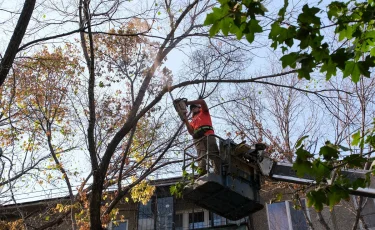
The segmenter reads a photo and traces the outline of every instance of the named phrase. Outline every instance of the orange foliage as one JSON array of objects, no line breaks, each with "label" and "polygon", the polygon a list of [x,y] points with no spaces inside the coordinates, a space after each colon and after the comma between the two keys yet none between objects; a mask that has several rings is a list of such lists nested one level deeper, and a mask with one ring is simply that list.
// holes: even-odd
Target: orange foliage
[{"label": "orange foliage", "polygon": [[[0,97],[8,100],[1,100],[0,105],[3,109],[3,113],[7,114],[8,111],[11,115],[10,119],[17,120],[16,127],[23,132],[15,132],[15,129],[10,126],[0,130],[0,135],[3,137],[0,141],[1,145],[6,146],[10,144],[10,139],[15,140],[23,140],[25,137],[21,135],[27,132],[33,133],[33,137],[24,142],[23,149],[27,151],[31,151],[39,146],[41,141],[41,136],[52,136],[51,132],[57,130],[51,125],[62,123],[63,120],[69,116],[69,108],[66,102],[68,94],[77,90],[80,84],[80,80],[79,76],[83,70],[79,63],[77,52],[71,45],[67,44],[64,48],[60,47],[56,48],[51,52],[46,46],[39,52],[29,58],[24,58],[17,61],[13,73],[14,78],[8,78],[0,92]],[[69,126],[64,123],[59,128],[60,133],[64,135],[68,134],[70,130]],[[12,102],[7,105],[7,101]],[[32,138],[35,142],[31,143]]]},{"label": "orange foliage", "polygon": [[0,229],[3,230],[23,230],[25,229],[23,220],[21,219],[13,221],[8,222],[6,221],[0,221]]}]

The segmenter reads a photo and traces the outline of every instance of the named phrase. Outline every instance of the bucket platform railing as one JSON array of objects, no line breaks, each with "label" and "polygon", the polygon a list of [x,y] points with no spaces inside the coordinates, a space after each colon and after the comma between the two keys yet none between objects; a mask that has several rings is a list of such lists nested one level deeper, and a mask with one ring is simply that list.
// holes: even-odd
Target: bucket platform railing
[{"label": "bucket platform railing", "polygon": [[[184,149],[183,170],[188,172],[189,166],[197,164],[202,159],[206,160],[206,173],[203,175],[195,175],[195,167],[192,168],[192,180],[188,182],[183,191],[184,199],[188,200],[219,215],[231,220],[237,220],[247,216],[251,213],[255,212],[263,208],[259,193],[260,185],[259,176],[254,168],[246,162],[234,157],[233,153],[236,145],[232,140],[226,140],[216,135],[209,135],[193,142]],[[206,153],[200,156],[189,153],[188,150],[192,149],[198,141],[203,141],[205,137],[207,141],[207,145]],[[213,136],[219,143],[219,153],[215,154],[210,152],[208,142],[208,138]],[[216,174],[209,162],[218,157],[219,165]]]}]

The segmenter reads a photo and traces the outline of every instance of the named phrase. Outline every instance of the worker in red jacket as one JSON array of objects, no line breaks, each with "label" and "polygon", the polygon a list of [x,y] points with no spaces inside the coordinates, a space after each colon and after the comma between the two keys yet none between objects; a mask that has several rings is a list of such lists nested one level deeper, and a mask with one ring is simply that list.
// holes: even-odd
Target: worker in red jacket
[{"label": "worker in red jacket", "polygon": [[198,157],[202,157],[198,165],[200,176],[207,173],[207,161],[206,163],[207,155],[207,148],[208,150],[209,158],[212,162],[214,171],[214,173],[219,174],[220,172],[221,162],[218,148],[215,137],[209,135],[214,134],[214,130],[212,124],[211,117],[206,102],[202,99],[197,99],[199,100],[187,101],[186,104],[190,105],[190,109],[193,115],[192,120],[190,123],[185,117],[184,122],[186,124],[188,132],[192,135],[195,142],[195,146],[197,151]]}]

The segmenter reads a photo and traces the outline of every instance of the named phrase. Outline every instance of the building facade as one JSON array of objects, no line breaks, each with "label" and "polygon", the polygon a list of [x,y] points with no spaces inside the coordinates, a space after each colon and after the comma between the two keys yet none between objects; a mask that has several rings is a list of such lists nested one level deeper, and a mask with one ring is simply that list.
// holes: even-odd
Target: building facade
[{"label": "building facade", "polygon": [[[314,209],[306,207],[306,200],[302,198],[298,208],[295,210],[296,203],[292,200],[291,192],[287,184],[282,185],[279,183],[273,182],[266,186],[262,186],[261,194],[264,201],[264,208],[256,213],[250,214],[244,218],[234,221],[227,219],[217,214],[193,204],[183,199],[178,199],[170,195],[169,189],[170,185],[176,183],[178,179],[169,179],[167,180],[161,180],[156,182],[156,190],[153,197],[145,204],[122,201],[117,207],[119,210],[119,217],[117,221],[112,222],[108,225],[108,229],[115,230],[176,230],[199,229],[206,230],[210,229],[233,230],[306,230],[311,229],[318,230],[322,229],[345,230],[352,229],[355,218],[354,212],[356,200],[354,196],[349,202],[342,202],[336,206],[331,212],[327,207],[319,214]],[[46,209],[55,207],[59,203],[67,202],[69,199],[54,199],[0,207],[0,220],[15,220],[21,218],[21,212],[24,217],[30,215],[36,216],[35,220],[30,219],[29,226],[33,226],[33,222],[46,221]],[[364,209],[362,213],[363,220],[366,226],[360,224],[357,229],[375,229],[375,199],[365,198]],[[71,229],[71,222],[68,216],[58,227],[52,227],[49,229]],[[270,203],[273,198],[280,193],[284,194],[282,201]]]}]

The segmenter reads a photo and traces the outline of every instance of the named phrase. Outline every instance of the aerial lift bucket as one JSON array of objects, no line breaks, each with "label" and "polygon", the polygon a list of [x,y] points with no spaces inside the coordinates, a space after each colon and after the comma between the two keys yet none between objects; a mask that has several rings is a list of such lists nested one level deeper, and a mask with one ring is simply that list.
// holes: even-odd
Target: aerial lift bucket
[{"label": "aerial lift bucket", "polygon": [[[192,183],[188,183],[183,190],[183,198],[199,206],[215,213],[230,220],[238,220],[262,209],[263,207],[262,201],[259,193],[260,187],[260,178],[255,169],[245,161],[233,156],[236,145],[230,140],[224,140],[219,137],[214,135],[220,142],[220,147],[221,169],[219,174],[214,173],[210,173],[208,168],[208,173],[195,179]],[[188,153],[185,148],[184,161],[184,167],[186,166],[187,156],[195,162],[198,158]],[[207,156],[207,163],[208,161],[208,154]]]},{"label": "aerial lift bucket", "polygon": [[[196,179],[192,183],[188,183],[183,192],[184,198],[202,207],[231,220],[237,220],[247,216],[263,208],[262,201],[259,193],[260,187],[260,175],[265,176],[278,181],[283,181],[298,184],[306,184],[311,185],[316,183],[315,179],[309,175],[298,177],[292,165],[288,163],[275,162],[264,154],[265,145],[261,144],[257,144],[250,146],[242,143],[237,145],[231,140],[226,140],[214,135],[214,136],[220,140],[220,148],[221,170],[219,174],[209,173],[200,177],[191,177]],[[375,177],[371,177],[370,185],[367,188],[349,189],[349,194],[375,198]],[[358,178],[365,178],[372,170],[352,169],[345,169],[340,172],[346,175],[347,180],[355,180]],[[185,148],[184,161],[184,170],[186,167],[186,156],[189,156],[193,163],[200,159],[188,153]],[[327,181],[328,185],[331,182]]]}]

